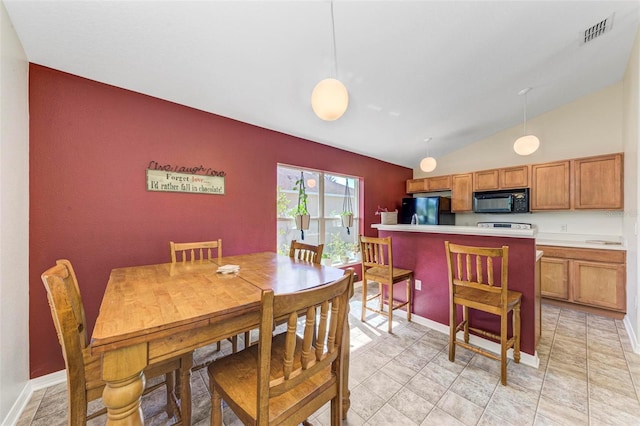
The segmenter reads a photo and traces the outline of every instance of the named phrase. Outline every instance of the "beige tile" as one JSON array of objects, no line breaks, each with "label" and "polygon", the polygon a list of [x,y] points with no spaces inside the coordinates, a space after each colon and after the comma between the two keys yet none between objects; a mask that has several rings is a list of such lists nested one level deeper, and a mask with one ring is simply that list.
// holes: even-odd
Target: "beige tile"
[{"label": "beige tile", "polygon": [[[582,404],[567,403],[567,397],[557,397],[557,394],[549,397],[543,394],[538,402],[537,414],[543,416],[555,424],[572,425],[588,424],[588,414],[586,404],[582,405]],[[576,405],[580,406],[583,410],[576,409]]]},{"label": "beige tile", "polygon": [[421,424],[421,426],[441,426],[445,425],[450,426],[464,426],[464,423],[461,422],[454,417],[442,410],[437,407],[435,407],[429,414]]},{"label": "beige tile", "polygon": [[431,380],[447,388],[455,381],[458,376],[457,374],[447,369],[443,368],[439,365],[433,362],[428,364],[418,373],[424,375]]},{"label": "beige tile", "polygon": [[488,403],[497,385],[497,381],[495,380],[491,383],[486,381],[482,382],[474,381],[461,375],[457,379],[450,388],[450,390],[479,406],[484,408]]},{"label": "beige tile", "polygon": [[407,383],[406,387],[410,390],[435,405],[446,391],[447,388],[430,379],[426,375],[419,374]]},{"label": "beige tile", "polygon": [[402,389],[391,398],[388,403],[397,410],[403,413],[415,423],[420,424],[425,418],[434,406],[433,404],[405,387]]},{"label": "beige tile", "polygon": [[519,424],[532,424],[534,420],[538,397],[529,393],[524,389],[516,385],[509,384],[508,386],[498,385],[491,399],[487,405],[486,411],[494,415],[503,419],[518,419]]},{"label": "beige tile", "polygon": [[386,404],[367,421],[367,425],[374,426],[406,425],[415,424],[412,420],[403,413],[395,408],[389,404]]},{"label": "beige tile", "polygon": [[350,410],[352,410],[359,416],[366,421],[376,413],[386,402],[384,399],[371,392],[362,384],[351,390],[351,401]]},{"label": "beige tile", "polygon": [[618,394],[622,394],[631,398],[636,398],[636,392],[628,369],[621,369],[605,365],[606,364],[595,364],[589,368],[589,381],[590,385],[596,385],[610,390]]},{"label": "beige tile", "polygon": [[475,425],[480,418],[483,412],[483,407],[477,405],[463,397],[449,390],[441,399],[436,406],[443,410],[463,423],[467,425]]},{"label": "beige tile", "polygon": [[361,383],[361,387],[364,387],[368,392],[372,392],[384,400],[388,400],[389,399],[402,388],[402,384],[397,381],[393,378],[382,371],[375,372],[364,381]]}]

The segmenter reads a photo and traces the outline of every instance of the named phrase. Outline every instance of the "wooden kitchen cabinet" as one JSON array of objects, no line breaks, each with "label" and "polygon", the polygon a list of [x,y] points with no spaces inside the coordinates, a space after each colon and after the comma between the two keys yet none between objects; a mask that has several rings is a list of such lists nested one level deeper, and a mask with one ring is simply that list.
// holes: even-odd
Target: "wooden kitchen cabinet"
[{"label": "wooden kitchen cabinet", "polygon": [[452,175],[443,175],[445,176],[440,176],[427,178],[427,189],[429,192],[442,191],[446,191],[451,190],[452,186]]},{"label": "wooden kitchen cabinet", "polygon": [[451,208],[452,212],[469,212],[473,210],[472,196],[473,194],[473,173],[462,174],[452,175],[451,196]]},{"label": "wooden kitchen cabinet", "polygon": [[567,210],[571,208],[570,195],[570,160],[557,162],[538,164],[533,164],[531,170],[532,180],[530,204],[531,211],[540,210]]},{"label": "wooden kitchen cabinet", "polygon": [[427,186],[426,178],[421,178],[423,179],[415,179],[407,180],[406,183],[406,191],[408,194],[422,192],[427,192]]},{"label": "wooden kitchen cabinet", "polygon": [[521,188],[525,188],[529,186],[529,165],[518,166],[474,172],[473,177],[473,181],[474,191],[482,191],[508,189]]},{"label": "wooden kitchen cabinet", "polygon": [[541,293],[543,297],[597,309],[625,313],[626,309],[626,252],[622,250],[605,250],[550,246],[538,246],[537,249],[544,252],[541,262]]},{"label": "wooden kitchen cabinet", "polygon": [[543,297],[551,297],[564,300],[568,300],[569,296],[568,291],[569,265],[569,260],[565,259],[560,259],[544,256],[541,260],[541,293]]},{"label": "wooden kitchen cabinet", "polygon": [[530,165],[524,165],[522,166],[518,166],[499,169],[499,184],[501,189],[524,188],[529,187]]},{"label": "wooden kitchen cabinet", "polygon": [[574,196],[574,209],[606,209],[623,210],[623,154],[608,155],[577,159],[573,160]]},{"label": "wooden kitchen cabinet", "polygon": [[451,190],[451,175],[444,175],[435,177],[407,180],[406,185],[406,192],[410,194],[413,193],[425,192],[446,191]]},{"label": "wooden kitchen cabinet", "polygon": [[473,191],[480,191],[495,190],[500,189],[499,184],[499,169],[494,169],[492,170],[487,170],[475,172],[473,174]]}]

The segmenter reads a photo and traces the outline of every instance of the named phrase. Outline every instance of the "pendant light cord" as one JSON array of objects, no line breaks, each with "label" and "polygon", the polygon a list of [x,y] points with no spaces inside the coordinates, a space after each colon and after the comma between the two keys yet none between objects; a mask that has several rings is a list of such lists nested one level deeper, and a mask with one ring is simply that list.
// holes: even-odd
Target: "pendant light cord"
[{"label": "pendant light cord", "polygon": [[527,92],[525,92],[524,97],[524,112],[523,131],[523,136],[526,136],[526,125],[527,113],[526,115],[527,109]]},{"label": "pendant light cord", "polygon": [[334,15],[333,0],[331,0],[330,3],[331,16],[332,30],[333,54],[334,70],[333,68],[334,74],[333,78],[337,79],[337,62],[336,45],[335,30]]}]

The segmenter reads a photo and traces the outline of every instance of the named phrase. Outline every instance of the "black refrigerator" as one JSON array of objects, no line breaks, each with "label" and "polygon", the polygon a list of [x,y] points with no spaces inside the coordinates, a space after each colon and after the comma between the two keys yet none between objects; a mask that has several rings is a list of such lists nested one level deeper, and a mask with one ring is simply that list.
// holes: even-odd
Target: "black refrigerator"
[{"label": "black refrigerator", "polygon": [[400,213],[400,224],[407,224],[442,225],[455,225],[455,214],[451,213],[451,199],[447,197],[441,197],[425,197],[403,198]]}]

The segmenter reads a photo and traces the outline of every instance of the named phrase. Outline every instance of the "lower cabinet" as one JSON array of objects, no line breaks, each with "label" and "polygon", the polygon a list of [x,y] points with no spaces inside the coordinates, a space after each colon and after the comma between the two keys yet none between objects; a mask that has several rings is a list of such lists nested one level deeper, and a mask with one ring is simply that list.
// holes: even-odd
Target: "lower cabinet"
[{"label": "lower cabinet", "polygon": [[625,313],[626,309],[626,252],[621,250],[604,250],[549,246],[538,246],[537,249],[544,252],[541,262],[541,295],[546,298],[554,299],[596,308]]}]

